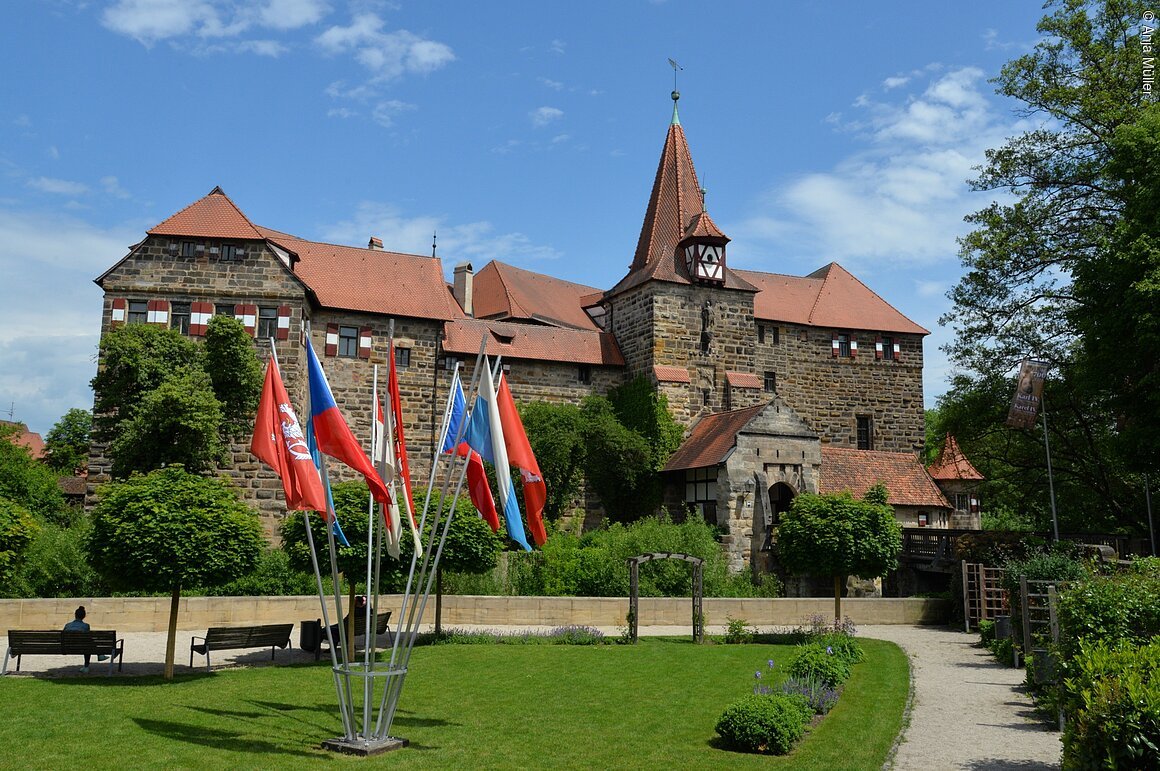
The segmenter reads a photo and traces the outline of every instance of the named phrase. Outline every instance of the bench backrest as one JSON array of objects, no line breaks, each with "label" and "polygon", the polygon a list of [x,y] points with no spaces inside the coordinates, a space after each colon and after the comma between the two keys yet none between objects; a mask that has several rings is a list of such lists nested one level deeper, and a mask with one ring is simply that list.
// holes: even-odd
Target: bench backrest
[{"label": "bench backrest", "polygon": [[[388,628],[391,615],[391,611],[377,614],[375,627],[377,636],[385,634]],[[355,636],[363,636],[366,632],[366,618],[365,613],[359,613],[355,616],[354,631]]]},{"label": "bench backrest", "polygon": [[248,627],[219,627],[209,628],[205,637],[205,645],[211,649],[277,646],[285,647],[289,642],[293,624],[274,624]]},{"label": "bench backrest", "polygon": [[116,645],[116,631],[101,630],[85,632],[52,630],[9,630],[8,635],[9,645],[15,655],[51,654],[66,655],[79,655],[87,653],[111,653]]}]

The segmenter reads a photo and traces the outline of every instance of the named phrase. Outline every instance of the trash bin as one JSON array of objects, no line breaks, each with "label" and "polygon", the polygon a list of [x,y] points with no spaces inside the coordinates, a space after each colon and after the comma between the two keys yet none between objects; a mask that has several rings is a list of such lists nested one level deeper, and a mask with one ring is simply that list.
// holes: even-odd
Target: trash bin
[{"label": "trash bin", "polygon": [[1000,640],[1009,639],[1011,635],[1011,617],[1008,615],[997,615],[995,618],[994,633],[995,639]]},{"label": "trash bin", "polygon": [[321,620],[305,620],[300,622],[300,648],[305,651],[313,653],[318,651],[322,635],[321,624]]}]

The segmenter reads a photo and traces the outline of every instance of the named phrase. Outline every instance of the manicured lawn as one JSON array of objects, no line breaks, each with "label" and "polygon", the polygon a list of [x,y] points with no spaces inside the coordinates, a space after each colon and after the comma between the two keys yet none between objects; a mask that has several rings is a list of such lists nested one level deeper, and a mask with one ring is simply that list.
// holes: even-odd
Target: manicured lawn
[{"label": "manicured lawn", "polygon": [[863,640],[868,660],[857,667],[836,709],[786,758],[744,755],[714,748],[714,724],[725,705],[751,690],[754,670],[765,668],[766,659],[787,662],[793,647],[765,645],[695,645],[688,640],[648,639],[635,646],[570,647],[566,646],[452,645],[417,648],[393,733],[411,740],[411,747],[369,760],[344,757],[317,749],[319,742],[342,733],[328,666],[261,667],[182,676],[173,682],[125,677],[46,680],[7,677],[0,685],[7,707],[0,725],[0,767],[153,768],[287,768],[343,764],[407,768],[694,768],[879,769],[900,727],[908,688],[908,668],[904,654],[892,643]]}]

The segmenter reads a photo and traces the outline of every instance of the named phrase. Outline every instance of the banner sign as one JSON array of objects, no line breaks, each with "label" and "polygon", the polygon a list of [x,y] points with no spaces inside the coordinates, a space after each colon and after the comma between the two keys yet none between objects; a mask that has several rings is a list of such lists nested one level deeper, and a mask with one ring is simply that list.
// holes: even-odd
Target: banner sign
[{"label": "banner sign", "polygon": [[1048,363],[1025,359],[1021,365],[1015,393],[1008,413],[1007,425],[1017,428],[1033,428],[1042,401],[1043,385],[1049,368]]}]

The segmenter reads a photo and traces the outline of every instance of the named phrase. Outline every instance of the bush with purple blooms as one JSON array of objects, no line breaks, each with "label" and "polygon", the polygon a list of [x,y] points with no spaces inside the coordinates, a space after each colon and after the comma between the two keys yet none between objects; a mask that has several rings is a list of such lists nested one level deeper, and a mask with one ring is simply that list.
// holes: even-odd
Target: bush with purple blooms
[{"label": "bush with purple blooms", "polygon": [[438,637],[433,635],[427,640],[434,644],[446,643],[457,644],[506,644],[529,645],[600,645],[606,643],[604,634],[594,627],[571,625],[558,627],[547,631],[537,631],[527,630],[520,632],[472,631],[454,628],[445,629]]},{"label": "bush with purple blooms", "polygon": [[826,715],[837,702],[841,691],[814,678],[805,678],[793,676],[788,678],[780,684],[780,690],[784,693],[804,696],[816,715]]},{"label": "bush with purple blooms", "polygon": [[788,676],[806,679],[814,679],[830,687],[837,687],[846,681],[851,676],[851,664],[844,656],[836,654],[834,648],[820,643],[812,642],[797,646],[797,655],[786,668]]}]

